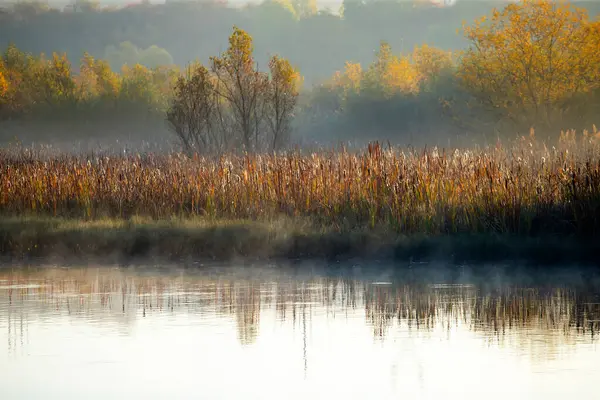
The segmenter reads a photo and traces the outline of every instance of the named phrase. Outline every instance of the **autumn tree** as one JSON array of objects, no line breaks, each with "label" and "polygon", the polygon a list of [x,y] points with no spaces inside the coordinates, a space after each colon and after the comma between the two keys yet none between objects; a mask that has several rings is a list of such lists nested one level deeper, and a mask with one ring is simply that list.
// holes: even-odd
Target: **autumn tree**
[{"label": "autumn tree", "polygon": [[347,100],[349,96],[351,96],[359,94],[364,83],[364,73],[361,64],[359,63],[346,62],[344,72],[342,73],[338,71],[334,75],[331,81],[331,88],[338,91],[343,101]]},{"label": "autumn tree", "polygon": [[20,114],[27,110],[33,102],[33,97],[35,93],[35,88],[33,88],[31,76],[32,72],[36,66],[36,61],[32,56],[21,51],[13,44],[10,44],[2,55],[2,62],[4,71],[3,74],[8,83],[7,90],[4,95],[5,97],[5,109],[14,114]]},{"label": "autumn tree", "polygon": [[97,59],[85,52],[80,62],[78,71],[74,71],[66,54],[54,54],[50,57],[31,55],[20,50],[11,44],[0,56],[0,105],[2,118],[13,119],[25,118],[51,120],[69,119],[90,121],[93,117],[103,121],[109,114],[113,119],[122,118],[138,121],[146,118],[153,119],[162,116],[168,106],[174,81],[179,71],[171,66],[163,66],[151,69],[138,65],[123,70],[122,74],[114,73],[106,61]]},{"label": "autumn tree", "polygon": [[2,64],[0,64],[0,98],[1,98],[7,93],[8,89],[8,83],[5,78],[4,76],[4,72],[2,66]]},{"label": "autumn tree", "polygon": [[54,53],[51,58],[46,59],[43,54],[39,58],[35,58],[28,54],[22,53],[18,49],[10,47],[4,54],[4,63],[7,69],[11,88],[11,108],[16,112],[22,112],[35,110],[42,111],[50,111],[66,105],[71,106],[75,104],[76,98],[76,86],[74,81],[70,63],[65,54],[61,55]]},{"label": "autumn tree", "polygon": [[8,82],[5,77],[5,70],[2,62],[0,60],[0,117],[1,117],[4,109],[7,102],[8,86]]},{"label": "autumn tree", "polygon": [[265,97],[266,111],[265,116],[271,135],[271,146],[273,150],[279,149],[290,135],[292,116],[297,103],[300,80],[300,75],[292,66],[288,61],[278,56],[273,56],[269,62],[270,76],[270,80]]},{"label": "autumn tree", "polygon": [[139,64],[132,66],[123,66],[120,77],[118,100],[123,103],[140,111],[163,112],[169,107],[170,95],[165,95],[164,90],[164,85],[172,86],[171,77],[169,73],[158,69],[151,69]]},{"label": "autumn tree", "polygon": [[390,66],[393,61],[393,56],[391,47],[387,41],[381,41],[379,48],[375,56],[375,60],[370,64],[364,75],[362,86],[368,90],[381,92],[384,90],[386,77]]},{"label": "autumn tree", "polygon": [[418,91],[419,76],[415,67],[411,61],[409,56],[403,55],[398,56],[393,54],[391,46],[386,41],[381,41],[379,49],[374,60],[364,74],[362,87],[370,93],[379,96],[390,97],[400,93],[413,93]]},{"label": "autumn tree", "polygon": [[412,60],[422,88],[426,90],[430,90],[434,86],[444,77],[454,72],[454,63],[452,53],[425,44],[414,48],[412,55]]},{"label": "autumn tree", "polygon": [[416,46],[412,52],[403,54],[394,53],[390,44],[382,40],[373,60],[365,70],[359,63],[347,62],[344,70],[336,72],[329,82],[313,90],[307,106],[303,101],[303,108],[316,116],[308,119],[306,115],[301,116],[302,120],[318,126],[319,122],[328,126],[328,130],[343,132],[344,137],[354,136],[353,140],[371,140],[386,138],[402,139],[412,143],[426,143],[428,133],[438,131],[441,126],[446,134],[458,127],[453,122],[454,114],[450,113],[450,106],[454,112],[460,109],[455,105],[465,103],[461,92],[457,91],[455,75],[456,64],[451,53],[429,45]]},{"label": "autumn tree", "polygon": [[244,31],[234,26],[234,30],[229,39],[229,47],[221,56],[211,57],[211,71],[217,78],[216,90],[220,98],[227,102],[230,110],[234,115],[235,129],[240,133],[242,144],[246,150],[257,149],[263,130],[262,122],[264,94],[267,89],[268,79],[265,73],[259,72],[256,68],[253,53],[252,37]]},{"label": "autumn tree", "polygon": [[214,151],[231,150],[235,146],[246,151],[273,150],[281,147],[290,133],[292,116],[296,106],[300,76],[288,61],[277,56],[272,57],[269,63],[270,73],[260,72],[255,64],[251,37],[241,29],[235,27],[229,39],[229,47],[222,55],[210,58],[210,69],[197,64],[176,81],[174,97],[167,114],[167,119],[185,148],[190,151]]},{"label": "autumn tree", "polygon": [[217,122],[220,104],[216,97],[215,84],[207,68],[199,63],[194,63],[186,68],[185,73],[178,78],[174,86],[174,93],[173,100],[167,114],[167,121],[187,151],[194,151],[200,153],[205,153],[224,150],[226,135],[220,134]]},{"label": "autumn tree", "polygon": [[595,90],[600,84],[599,76],[600,68],[600,33],[597,23],[590,22],[585,11],[573,7],[567,3],[558,3],[542,0],[526,0],[506,6],[502,11],[494,10],[490,18],[482,17],[473,26],[465,27],[464,32],[471,45],[462,58],[458,73],[462,84],[485,109],[494,111],[514,124],[528,128],[532,126],[548,127],[561,122],[574,107],[574,102],[580,95]]},{"label": "autumn tree", "polygon": [[20,51],[15,45],[9,45],[4,52],[0,61],[0,69],[5,81],[3,97],[4,112],[9,112],[12,116],[19,115],[34,111],[55,111],[64,106],[71,107],[76,104],[77,98],[76,85],[70,63],[65,54],[61,55],[54,54],[48,59],[42,54],[39,58]]},{"label": "autumn tree", "polygon": [[79,85],[80,97],[83,100],[96,99],[109,100],[113,100],[118,97],[121,87],[121,79],[110,67],[107,61],[95,59],[90,55],[85,53],[81,61],[80,68],[80,72],[77,81]]},{"label": "autumn tree", "polygon": [[384,92],[389,96],[400,93],[405,94],[409,94],[418,92],[420,79],[417,69],[408,56],[402,56],[398,57],[394,56],[384,77]]}]

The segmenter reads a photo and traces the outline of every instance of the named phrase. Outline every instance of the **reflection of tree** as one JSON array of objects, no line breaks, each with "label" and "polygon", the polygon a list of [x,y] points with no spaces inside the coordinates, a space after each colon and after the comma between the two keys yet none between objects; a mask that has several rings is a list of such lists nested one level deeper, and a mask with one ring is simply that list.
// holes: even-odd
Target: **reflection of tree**
[{"label": "reflection of tree", "polygon": [[75,270],[49,269],[30,272],[22,270],[0,272],[0,329],[6,329],[9,349],[13,350],[26,343],[29,322],[60,317],[74,319],[128,334],[137,319],[165,313],[191,315],[197,315],[201,318],[228,317],[236,321],[238,341],[244,345],[255,343],[259,331],[262,311],[273,312],[280,323],[291,322],[302,336],[305,351],[312,322],[315,316],[330,318],[344,318],[364,310],[367,325],[372,327],[374,335],[382,339],[393,329],[405,329],[427,333],[440,328],[448,331],[459,324],[478,334],[488,342],[516,348],[537,358],[556,353],[559,346],[573,343],[585,334],[594,339],[600,323],[600,307],[594,289],[556,288],[540,288],[526,289],[508,286],[492,289],[470,286],[375,285],[347,279],[331,278],[304,280],[274,278],[269,283],[231,278],[218,280],[201,276],[162,276],[154,272],[147,274],[122,270],[88,268]]},{"label": "reflection of tree", "polygon": [[260,296],[260,285],[253,282],[236,289],[235,296],[235,313],[237,325],[238,339],[244,345],[254,343],[259,331],[259,320],[261,299]]}]

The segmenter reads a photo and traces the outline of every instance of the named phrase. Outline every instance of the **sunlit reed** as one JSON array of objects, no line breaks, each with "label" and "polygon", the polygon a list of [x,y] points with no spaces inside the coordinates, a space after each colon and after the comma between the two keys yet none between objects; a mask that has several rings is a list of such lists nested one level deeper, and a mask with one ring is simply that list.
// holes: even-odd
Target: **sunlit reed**
[{"label": "sunlit reed", "polygon": [[188,157],[182,154],[91,155],[87,156],[47,155],[27,149],[0,149],[0,212],[6,215],[35,215],[69,217],[88,219],[146,217],[154,219],[200,217],[227,219],[256,219],[267,220],[281,216],[309,217],[319,224],[340,229],[385,226],[399,232],[436,234],[469,233],[512,233],[521,234],[558,233],[598,234],[600,224],[600,141],[596,132],[577,137],[574,132],[566,132],[556,146],[548,147],[531,136],[505,146],[450,151],[436,148],[412,151],[373,144],[362,152],[324,151],[307,155],[296,152],[280,154],[232,155],[216,158]]}]

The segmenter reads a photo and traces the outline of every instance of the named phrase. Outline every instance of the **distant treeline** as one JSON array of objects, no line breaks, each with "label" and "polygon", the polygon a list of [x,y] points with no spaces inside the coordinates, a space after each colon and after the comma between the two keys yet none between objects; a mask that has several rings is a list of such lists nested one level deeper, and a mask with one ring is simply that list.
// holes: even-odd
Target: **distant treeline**
[{"label": "distant treeline", "polygon": [[[86,52],[97,58],[105,58],[108,48],[127,41],[142,49],[155,45],[166,50],[177,65],[182,66],[196,59],[206,63],[210,57],[223,51],[227,45],[226,40],[234,24],[247,32],[254,38],[256,60],[261,68],[266,68],[270,54],[278,54],[287,59],[301,71],[307,85],[328,78],[348,61],[365,64],[371,61],[381,40],[385,40],[397,51],[412,51],[413,47],[425,43],[446,50],[464,49],[468,43],[459,31],[463,22],[470,23],[481,15],[488,14],[493,7],[503,8],[507,1],[459,1],[451,7],[440,7],[408,1],[345,1],[342,8],[331,13],[317,10],[315,4],[309,0],[278,0],[236,8],[228,6],[225,1],[171,2],[164,4],[140,4],[117,9],[100,9],[93,2],[78,1],[78,8],[66,10],[51,10],[48,5],[22,2],[0,14],[0,47],[4,48],[11,42],[26,52],[39,53],[65,52],[72,60]],[[572,4],[587,9],[592,17],[600,13],[600,2],[579,1]],[[117,70],[121,65],[111,65]]]},{"label": "distant treeline", "polygon": [[[431,23],[440,15],[454,16],[462,3],[450,8],[414,8],[405,3],[376,3],[362,6],[345,4],[343,17],[305,12],[299,18],[292,8],[274,4],[249,7],[239,10],[216,5],[178,4],[159,6],[138,6],[117,11],[45,12],[27,14],[27,24],[16,17],[24,12],[19,8],[4,16],[0,28],[29,29],[23,37],[15,36],[14,44],[7,45],[0,61],[0,119],[16,121],[82,121],[103,126],[112,123],[116,132],[123,128],[123,122],[134,123],[126,129],[148,134],[147,128],[165,136],[167,113],[180,93],[207,93],[181,85],[179,92],[174,90],[178,78],[190,71],[179,66],[176,46],[197,46],[187,54],[187,59],[198,58],[207,65],[206,49],[214,48],[213,57],[224,53],[231,28],[216,23],[218,16],[262,15],[268,22],[252,25],[248,33],[255,32],[247,51],[262,71],[269,70],[270,62],[259,60],[267,54],[279,55],[304,78],[304,85],[291,113],[298,140],[367,142],[374,139],[415,144],[445,143],[459,134],[527,134],[532,127],[538,135],[557,135],[563,128],[591,128],[600,109],[600,22],[585,10],[540,0],[533,0],[508,5],[494,11],[490,8],[481,11],[486,20],[464,17],[468,25],[460,31],[464,51],[447,51],[448,45],[431,46],[420,35],[432,25],[415,26],[411,43],[402,41],[401,34],[388,41],[384,31],[375,42],[376,29],[366,22],[355,42],[352,33],[364,14],[390,6],[390,13],[377,17],[384,27],[393,11],[403,9],[416,20],[427,15]],[[137,36],[108,28],[112,17],[139,14],[144,22],[142,32],[152,26],[156,32],[170,25],[176,31],[209,29],[201,23],[176,23],[167,16],[182,10],[190,11],[179,16],[183,19],[200,9],[206,11],[199,20],[215,27],[212,34],[185,36],[170,44],[158,35]],[[92,38],[90,48],[103,52],[104,58],[69,50],[69,43],[83,40],[74,21],[93,26],[103,20],[107,29]],[[65,32],[65,41],[44,55],[36,56],[26,51],[35,47],[25,39],[38,32],[37,51]],[[285,45],[281,43],[288,31],[298,33],[308,21],[316,22],[314,28],[306,31],[308,39]],[[307,76],[320,69],[332,71],[318,83],[307,82]],[[256,10],[277,10],[290,20],[266,18]],[[44,18],[65,21],[42,33]],[[111,32],[117,45],[93,45]],[[284,20],[279,30],[267,36],[264,30]],[[163,11],[164,23],[153,25],[153,16],[159,15]],[[491,7],[491,3],[475,2],[472,8]],[[450,19],[439,18],[437,26],[448,26]],[[195,116],[185,114],[186,124],[199,120]],[[136,126],[137,121],[149,121],[146,127]],[[304,50],[303,62],[293,63]],[[460,29],[462,23],[455,21],[453,31]],[[206,75],[206,83],[212,85],[214,78]],[[260,76],[248,71],[247,78]],[[243,90],[259,90],[252,85]],[[246,17],[241,26],[253,20]],[[93,134],[79,130],[83,136]]]}]

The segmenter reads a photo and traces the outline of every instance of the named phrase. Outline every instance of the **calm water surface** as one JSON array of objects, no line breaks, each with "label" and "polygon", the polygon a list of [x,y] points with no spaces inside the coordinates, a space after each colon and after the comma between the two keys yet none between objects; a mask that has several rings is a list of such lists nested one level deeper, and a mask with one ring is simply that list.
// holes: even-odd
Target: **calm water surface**
[{"label": "calm water surface", "polygon": [[235,272],[229,268],[208,271],[102,268],[0,269],[0,399],[442,399],[600,399],[600,353],[597,330],[600,326],[600,287],[590,279],[513,279],[502,276],[480,278],[430,274],[424,277],[385,273],[381,275],[284,273],[280,270]]}]

